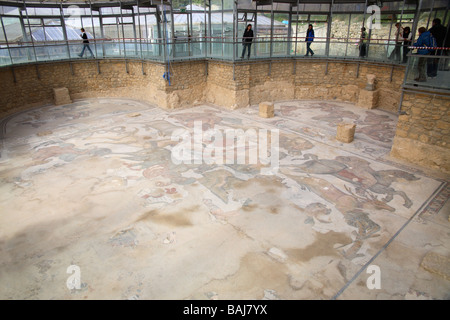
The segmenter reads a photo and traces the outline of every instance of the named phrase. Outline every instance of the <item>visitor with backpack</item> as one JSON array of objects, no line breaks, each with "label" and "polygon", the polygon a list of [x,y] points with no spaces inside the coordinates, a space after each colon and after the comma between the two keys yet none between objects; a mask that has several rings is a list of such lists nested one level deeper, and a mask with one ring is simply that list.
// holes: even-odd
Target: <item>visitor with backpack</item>
[{"label": "visitor with backpack", "polygon": [[[425,27],[420,27],[418,30],[419,34],[419,38],[417,40],[414,44],[415,47],[420,47],[417,52],[417,54],[422,55],[429,55],[432,50],[426,48],[429,47],[433,47],[433,39],[431,33],[427,31]],[[418,60],[418,77],[413,80],[420,82],[424,82],[427,80],[426,75],[426,70],[425,70],[427,63],[427,59],[420,57]]]}]

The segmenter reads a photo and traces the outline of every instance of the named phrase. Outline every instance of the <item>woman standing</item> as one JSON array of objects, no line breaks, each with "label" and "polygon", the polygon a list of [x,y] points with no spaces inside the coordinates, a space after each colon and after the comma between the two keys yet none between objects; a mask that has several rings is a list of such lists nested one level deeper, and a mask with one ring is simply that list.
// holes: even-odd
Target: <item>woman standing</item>
[{"label": "woman standing", "polygon": [[306,37],[305,39],[307,47],[307,51],[305,56],[308,56],[310,52],[311,53],[311,57],[312,55],[313,57],[314,53],[310,47],[311,44],[314,40],[314,32],[312,24],[309,24],[309,25],[308,29],[306,33]]},{"label": "woman standing", "polygon": [[241,59],[244,59],[244,56],[247,48],[248,53],[247,57],[248,59],[250,58],[251,50],[251,46],[254,35],[253,33],[252,26],[251,24],[248,24],[246,29],[243,35],[243,40],[242,38],[243,44],[243,50],[241,55]]}]

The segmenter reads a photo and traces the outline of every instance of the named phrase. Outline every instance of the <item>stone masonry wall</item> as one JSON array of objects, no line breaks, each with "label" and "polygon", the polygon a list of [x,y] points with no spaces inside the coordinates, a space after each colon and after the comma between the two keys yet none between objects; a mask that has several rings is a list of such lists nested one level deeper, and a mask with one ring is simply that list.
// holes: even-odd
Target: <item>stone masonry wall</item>
[{"label": "stone masonry wall", "polygon": [[266,62],[258,63],[250,65],[249,83],[250,91],[250,104],[257,104],[264,101],[268,101],[291,100],[295,98],[295,85],[294,76],[292,71],[293,61],[277,61],[272,63]]},{"label": "stone masonry wall", "polygon": [[391,152],[391,156],[396,157],[414,163],[446,172],[450,174],[450,94],[446,97],[427,94],[405,92],[402,105],[402,110],[405,114],[399,116],[397,127],[396,134]]},{"label": "stone masonry wall", "polygon": [[171,80],[170,86],[166,80],[165,87],[165,91],[167,94],[167,103],[164,107],[171,109],[182,107],[188,107],[205,101],[206,73],[206,63],[203,61],[187,61],[183,62],[179,62],[170,64]]},{"label": "stone masonry wall", "polygon": [[[10,114],[33,107],[53,103],[53,88],[66,87],[72,99],[95,97],[122,97],[138,99],[159,105],[163,107],[167,107],[166,82],[162,77],[164,70],[164,65],[149,63],[133,62],[128,62],[128,74],[124,61],[112,60],[104,60],[99,62],[100,74],[96,62],[82,61],[72,63],[72,71],[68,62],[47,64],[19,66],[13,68],[16,79],[15,83],[11,68],[0,68],[0,119]],[[141,73],[143,67],[146,74]]]},{"label": "stone masonry wall", "polygon": [[208,64],[208,70],[207,83],[205,95],[206,102],[212,103],[233,109],[239,107],[247,106],[249,104],[248,95],[249,86],[248,83],[249,79],[248,75],[249,73],[248,66],[241,68],[240,72],[235,72],[235,79],[233,79],[233,64],[224,62],[209,61]]},{"label": "stone masonry wall", "polygon": [[17,82],[14,82],[11,68],[0,68],[0,117],[35,106],[53,103],[53,88],[67,87],[72,99],[95,97],[120,97],[138,99],[166,108],[186,107],[203,102],[207,102],[223,106],[231,109],[256,104],[263,101],[275,101],[297,99],[321,99],[357,102],[360,90],[364,88],[366,83],[366,74],[373,74],[377,75],[376,89],[378,93],[377,108],[396,112],[400,98],[400,87],[403,77],[404,67],[394,67],[393,82],[390,82],[391,67],[381,65],[371,66],[361,62],[357,77],[357,65],[344,62],[329,62],[327,75],[325,74],[326,62],[319,60],[287,60],[261,61],[235,64],[233,77],[233,64],[228,62],[212,61],[188,61],[172,63],[170,68],[171,78],[171,85],[162,77],[167,68],[164,64],[138,61],[102,60],[99,63],[100,74],[96,62],[90,61],[72,62],[72,71],[68,62],[13,67]]},{"label": "stone masonry wall", "polygon": [[338,100],[356,103],[358,100],[360,90],[365,88],[367,81],[367,74],[372,74],[376,75],[376,79],[375,88],[378,94],[377,108],[393,112],[397,111],[401,93],[401,85],[403,81],[404,73],[404,67],[395,67],[392,76],[392,83],[390,80],[391,66],[385,66],[379,65],[375,66],[362,63],[361,62],[358,73],[357,64],[342,62],[329,63],[327,71],[325,75],[326,66],[326,62],[320,62],[312,64],[302,62],[297,62],[295,84],[296,92],[295,99],[311,99]]},{"label": "stone masonry wall", "polygon": [[401,93],[401,86],[404,75],[404,66],[393,67],[392,82],[390,78],[392,66],[361,64],[358,72],[356,64],[343,62],[329,62],[327,74],[325,74],[326,62],[319,60],[299,60],[295,62],[291,60],[263,61],[235,64],[234,77],[233,81],[233,65],[225,62],[209,62],[208,67],[207,92],[206,93],[207,101],[230,108],[242,107],[257,104],[263,101],[275,101],[297,99],[312,99],[335,100],[358,103],[359,92],[365,88],[367,81],[367,74],[374,74],[377,80],[375,85],[377,96],[376,107],[393,112],[397,111]]}]

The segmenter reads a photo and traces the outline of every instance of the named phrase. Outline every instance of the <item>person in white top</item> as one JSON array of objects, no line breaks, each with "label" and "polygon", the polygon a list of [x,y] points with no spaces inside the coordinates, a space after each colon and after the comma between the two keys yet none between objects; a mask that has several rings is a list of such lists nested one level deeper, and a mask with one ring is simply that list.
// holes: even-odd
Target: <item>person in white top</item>
[{"label": "person in white top", "polygon": [[400,23],[396,22],[395,26],[397,29],[396,33],[395,34],[395,47],[390,56],[389,57],[390,60],[395,60],[393,61],[400,62],[401,60],[401,49],[403,42],[402,44],[403,39],[402,34],[403,36],[403,28],[402,28]]}]

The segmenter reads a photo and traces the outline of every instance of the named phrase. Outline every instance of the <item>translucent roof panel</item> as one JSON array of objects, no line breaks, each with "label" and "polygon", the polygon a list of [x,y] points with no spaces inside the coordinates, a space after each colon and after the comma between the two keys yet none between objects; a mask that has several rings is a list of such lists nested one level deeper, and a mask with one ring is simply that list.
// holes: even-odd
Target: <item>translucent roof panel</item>
[{"label": "translucent roof panel", "polygon": [[[33,41],[65,41],[62,27],[56,26],[47,26],[45,27],[36,28],[32,33]],[[67,36],[67,40],[81,40],[81,33],[79,30],[68,27],[66,28]],[[90,33],[86,32],[89,39],[93,38]]]},{"label": "translucent roof panel", "polygon": [[[199,13],[193,12],[192,15],[192,23],[195,24],[205,23],[205,16],[203,13]],[[174,14],[174,24],[187,24],[187,14]],[[271,25],[271,19],[267,17],[262,15],[258,15],[257,20],[259,25]],[[232,13],[223,13],[223,22],[232,24],[234,22]],[[222,23],[222,15],[212,14],[211,17],[211,23]],[[273,25],[283,25],[283,23],[275,20]]]},{"label": "translucent roof panel", "polygon": [[48,39],[53,40],[57,40],[64,39],[63,33],[61,27],[47,27],[46,26],[45,31],[48,36],[47,40]]},{"label": "translucent roof panel", "polygon": [[[68,40],[76,40],[80,39],[80,37],[81,31],[79,31],[75,29],[66,27],[66,31]],[[87,31],[86,33],[88,37],[88,38],[92,38],[90,34]]]},{"label": "translucent roof panel", "polygon": [[38,28],[40,29],[36,29],[32,34],[33,40],[38,41],[45,41],[50,40],[45,33],[44,28]]}]

